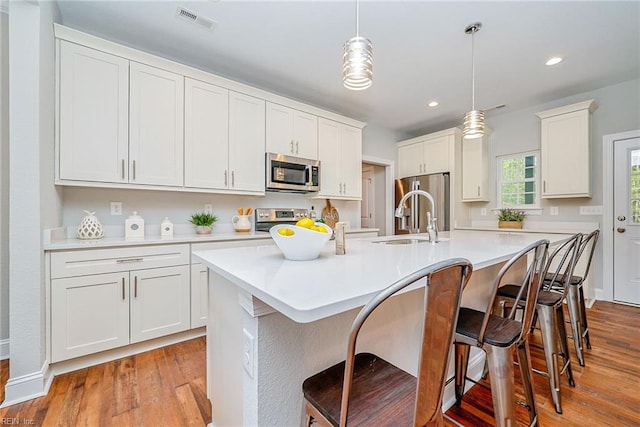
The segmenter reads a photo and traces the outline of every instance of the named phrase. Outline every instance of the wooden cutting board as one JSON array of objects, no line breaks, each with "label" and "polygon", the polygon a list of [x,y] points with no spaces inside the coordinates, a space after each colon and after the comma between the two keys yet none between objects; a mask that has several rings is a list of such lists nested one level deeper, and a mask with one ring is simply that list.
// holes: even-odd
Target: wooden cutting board
[{"label": "wooden cutting board", "polygon": [[326,205],[322,211],[321,217],[325,222],[329,226],[333,229],[335,228],[335,224],[339,221],[339,215],[337,209],[331,205],[330,199],[326,199]]}]

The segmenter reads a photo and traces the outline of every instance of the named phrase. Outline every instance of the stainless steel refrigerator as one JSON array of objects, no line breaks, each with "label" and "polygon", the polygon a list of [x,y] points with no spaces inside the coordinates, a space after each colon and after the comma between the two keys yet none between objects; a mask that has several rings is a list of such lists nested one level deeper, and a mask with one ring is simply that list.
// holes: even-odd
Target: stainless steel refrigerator
[{"label": "stainless steel refrigerator", "polygon": [[[395,180],[395,203],[394,207],[396,207],[404,195],[413,189],[418,189],[426,191],[432,195],[435,201],[435,213],[439,231],[450,231],[450,182],[448,173],[442,173],[403,178]],[[415,195],[406,200],[404,207],[404,214],[408,228],[419,228],[420,233],[425,233],[427,228],[427,221],[426,212],[432,210],[429,201],[424,197]],[[406,234],[410,231],[400,229],[400,219],[395,218],[395,234]]]}]

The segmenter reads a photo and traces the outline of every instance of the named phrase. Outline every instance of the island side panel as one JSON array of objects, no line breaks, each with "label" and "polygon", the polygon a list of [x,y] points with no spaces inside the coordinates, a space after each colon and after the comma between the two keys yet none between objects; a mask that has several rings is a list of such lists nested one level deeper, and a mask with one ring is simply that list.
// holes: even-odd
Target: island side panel
[{"label": "island side panel", "polygon": [[207,330],[207,388],[212,407],[212,426],[218,427],[225,426],[243,426],[243,389],[242,342],[243,311],[238,302],[238,288],[211,270],[209,270],[209,304]]}]

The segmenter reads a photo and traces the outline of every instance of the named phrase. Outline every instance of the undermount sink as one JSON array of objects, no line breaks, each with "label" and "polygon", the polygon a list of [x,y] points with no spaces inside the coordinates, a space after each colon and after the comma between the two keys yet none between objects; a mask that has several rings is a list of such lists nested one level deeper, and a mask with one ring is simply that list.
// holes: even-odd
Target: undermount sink
[{"label": "undermount sink", "polygon": [[[409,244],[428,243],[430,242],[428,238],[424,237],[405,237],[401,238],[394,238],[383,240],[377,240],[372,243],[378,243],[390,245],[404,245]],[[449,240],[448,238],[439,238],[439,242]]]}]

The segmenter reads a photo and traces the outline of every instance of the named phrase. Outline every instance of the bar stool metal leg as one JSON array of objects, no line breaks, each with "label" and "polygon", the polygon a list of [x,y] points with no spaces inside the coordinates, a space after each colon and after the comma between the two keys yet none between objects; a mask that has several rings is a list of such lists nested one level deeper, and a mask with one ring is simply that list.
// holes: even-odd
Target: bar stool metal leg
[{"label": "bar stool metal leg", "polygon": [[511,348],[507,348],[487,346],[486,349],[491,381],[491,389],[493,402],[495,422],[498,427],[517,425],[514,401],[514,386],[513,363],[513,357]]},{"label": "bar stool metal leg", "polygon": [[582,334],[581,315],[578,286],[573,285],[568,285],[569,287],[566,299],[570,317],[573,339],[577,358],[580,366],[585,366],[582,341]]},{"label": "bar stool metal leg", "polygon": [[455,360],[455,389],[456,405],[460,406],[465,389],[465,388],[470,350],[470,346],[462,344],[454,344]]},{"label": "bar stool metal leg", "polygon": [[558,327],[558,341],[564,362],[560,374],[566,372],[569,385],[575,388],[575,383],[573,378],[570,357],[567,333],[566,332],[566,325],[564,313],[562,305],[556,308],[556,323]]},{"label": "bar stool metal leg", "polygon": [[555,309],[553,306],[538,305],[537,310],[539,317],[542,338],[548,375],[550,380],[550,386],[552,397],[555,407],[556,412],[562,414],[561,404],[560,385],[560,371],[557,358],[558,352],[558,347],[556,339],[556,334],[558,329],[556,313],[554,313]]},{"label": "bar stool metal leg", "polygon": [[591,346],[589,336],[589,330],[587,320],[585,301],[583,287],[582,283],[578,286],[579,292],[580,311],[581,317],[580,315],[582,326],[582,335],[584,339],[587,349],[591,349]]},{"label": "bar stool metal leg", "polygon": [[528,341],[518,344],[518,359],[520,367],[520,372],[528,411],[530,420],[530,425],[537,425],[537,418],[535,398],[534,394],[532,373],[530,359],[531,361]]}]

